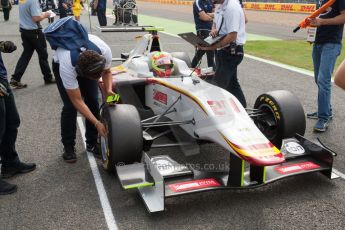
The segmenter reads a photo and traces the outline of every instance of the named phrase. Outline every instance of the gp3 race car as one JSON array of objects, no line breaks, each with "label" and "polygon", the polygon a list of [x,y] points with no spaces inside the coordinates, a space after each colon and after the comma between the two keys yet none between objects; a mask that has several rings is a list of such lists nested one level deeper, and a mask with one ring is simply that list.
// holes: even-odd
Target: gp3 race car
[{"label": "gp3 race car", "polygon": [[[219,189],[248,188],[255,188],[283,178],[308,173],[319,172],[330,178],[337,177],[332,172],[334,153],[326,147],[312,142],[303,137],[306,125],[304,110],[298,98],[288,91],[282,90],[273,91],[262,94],[257,97],[254,108],[244,108],[233,95],[219,87],[204,81],[198,72],[190,68],[190,61],[187,54],[179,52],[172,53],[174,68],[172,76],[165,78],[155,77],[151,71],[150,52],[163,51],[157,32],[151,28],[151,33],[145,34],[130,53],[122,55],[123,64],[112,68],[113,75],[114,91],[120,95],[120,104],[103,104],[101,112],[101,116],[109,132],[108,137],[100,139],[104,168],[111,173],[115,171],[124,190],[137,188],[149,212],[164,211],[166,198],[192,193]],[[175,161],[172,156],[160,155],[151,157],[148,153],[153,148],[167,148],[179,146],[183,150],[187,145],[213,143],[225,149],[229,154],[229,171],[204,171]],[[174,143],[157,143],[163,136],[168,136],[172,131]],[[100,81],[100,88],[104,95],[104,86]],[[112,31],[108,28],[103,31]]]}]

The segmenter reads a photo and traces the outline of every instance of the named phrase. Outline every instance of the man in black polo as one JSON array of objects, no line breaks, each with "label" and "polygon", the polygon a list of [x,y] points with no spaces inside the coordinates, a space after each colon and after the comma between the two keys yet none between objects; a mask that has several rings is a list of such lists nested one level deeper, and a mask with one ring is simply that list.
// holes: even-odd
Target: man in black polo
[{"label": "man in black polo", "polygon": [[[196,0],[193,4],[193,12],[195,25],[197,34],[200,38],[204,39],[209,36],[210,31],[211,32],[213,22],[214,12],[213,14],[214,9],[214,5],[211,0]],[[205,53],[206,52],[207,57],[207,61],[208,67],[212,67],[215,71],[214,51],[205,51],[197,48],[196,51],[194,58],[193,58],[191,67],[194,68],[197,66]]]},{"label": "man in black polo", "polygon": [[[18,129],[20,122],[19,115],[16,106],[13,94],[9,86],[7,78],[7,71],[3,62],[1,54],[2,52],[6,53],[10,53],[16,50],[16,46],[10,41],[0,42],[0,156],[2,164],[1,169],[1,178],[9,178],[18,173],[26,173],[32,171],[36,168],[36,164],[27,164],[20,161],[18,155],[16,151],[15,144],[17,137]],[[17,190],[17,186],[0,179],[0,195],[10,194]]]}]

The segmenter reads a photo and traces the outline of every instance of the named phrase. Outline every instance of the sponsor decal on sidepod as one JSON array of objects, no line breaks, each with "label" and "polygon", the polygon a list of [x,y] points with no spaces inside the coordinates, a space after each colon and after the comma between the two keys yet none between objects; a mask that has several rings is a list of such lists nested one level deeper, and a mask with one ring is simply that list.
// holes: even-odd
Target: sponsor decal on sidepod
[{"label": "sponsor decal on sidepod", "polygon": [[153,99],[157,101],[166,105],[167,105],[167,94],[164,93],[157,90],[154,90],[153,95]]}]

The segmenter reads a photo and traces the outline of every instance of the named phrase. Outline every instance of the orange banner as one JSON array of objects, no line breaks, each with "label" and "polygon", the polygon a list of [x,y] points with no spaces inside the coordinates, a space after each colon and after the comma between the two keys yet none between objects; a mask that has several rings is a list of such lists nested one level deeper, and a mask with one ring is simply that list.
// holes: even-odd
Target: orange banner
[{"label": "orange banner", "polygon": [[280,3],[265,3],[257,2],[253,3],[245,2],[243,4],[245,9],[259,10],[270,11],[290,12],[305,13],[311,13],[315,11],[316,9],[316,4],[300,4]]}]

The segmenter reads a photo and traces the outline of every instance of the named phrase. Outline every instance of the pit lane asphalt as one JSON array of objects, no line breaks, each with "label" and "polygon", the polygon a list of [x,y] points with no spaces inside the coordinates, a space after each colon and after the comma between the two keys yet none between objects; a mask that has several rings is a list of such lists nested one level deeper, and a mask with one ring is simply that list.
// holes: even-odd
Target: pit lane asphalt
[{"label": "pit lane asphalt", "polygon": [[[108,229],[83,144],[81,134],[77,132],[77,146],[78,162],[72,165],[64,163],[61,158],[62,147],[60,143],[59,126],[60,111],[62,104],[55,85],[44,86],[36,53],[32,59],[22,81],[29,84],[27,89],[15,90],[15,97],[22,122],[18,134],[17,148],[22,160],[36,162],[38,166],[37,170],[26,175],[20,175],[8,181],[18,184],[19,188],[17,193],[9,196],[0,196],[0,229],[8,230],[17,229]],[[262,188],[243,191],[220,191],[197,194],[167,199],[165,212],[156,214],[147,214],[145,206],[135,191],[122,191],[115,176],[103,172],[98,160],[101,175],[116,222],[119,229],[343,229],[344,224],[345,190],[344,180],[339,179],[331,181],[318,174],[305,175],[286,179],[266,186]],[[277,89],[289,90],[299,97],[306,111],[315,110],[316,88],[312,78],[290,71],[245,58],[239,69],[239,77],[250,107],[252,106],[257,96],[264,92]],[[315,134],[311,131],[314,121],[307,120],[307,130],[305,136],[313,140],[319,137],[339,154],[335,161],[335,167],[341,171],[345,171],[344,144],[344,108],[343,104],[345,93],[334,87],[332,97],[335,115],[328,131],[323,134]],[[18,46],[18,50],[12,54],[3,55],[9,74],[13,72],[22,49],[18,30],[17,9],[15,5],[9,22],[0,21],[0,29],[1,40],[13,40]],[[213,145],[204,145],[201,149],[201,154],[196,157],[186,157],[176,148],[163,151],[181,162],[205,162],[226,163],[227,158],[223,150]],[[111,46],[114,57],[118,57],[121,52],[127,52],[135,44],[134,37],[137,33],[99,34]],[[162,34],[160,39],[166,51],[187,51],[191,57],[194,51],[192,47],[177,38]],[[97,26],[97,19],[92,16],[92,24]],[[87,24],[87,16],[81,19]]]}]

